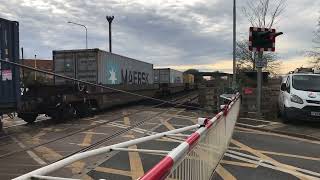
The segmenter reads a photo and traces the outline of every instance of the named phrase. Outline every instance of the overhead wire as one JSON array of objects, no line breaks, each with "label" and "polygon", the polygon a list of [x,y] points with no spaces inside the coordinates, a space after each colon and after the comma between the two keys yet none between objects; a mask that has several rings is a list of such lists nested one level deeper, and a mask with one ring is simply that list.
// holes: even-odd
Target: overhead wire
[{"label": "overhead wire", "polygon": [[[171,101],[168,101],[152,97],[139,94],[111,87],[99,84],[93,83],[78,79],[66,76],[52,72],[39,69],[28,66],[22,64],[4,60],[0,58],[0,62],[8,64],[22,68],[27,69],[38,72],[50,75],[61,78],[84,84],[101,88],[115,91],[140,97],[147,99],[165,103],[173,105],[177,105],[179,104]],[[199,107],[186,105],[180,105],[177,107],[191,108],[200,110],[207,111],[207,109]]]}]

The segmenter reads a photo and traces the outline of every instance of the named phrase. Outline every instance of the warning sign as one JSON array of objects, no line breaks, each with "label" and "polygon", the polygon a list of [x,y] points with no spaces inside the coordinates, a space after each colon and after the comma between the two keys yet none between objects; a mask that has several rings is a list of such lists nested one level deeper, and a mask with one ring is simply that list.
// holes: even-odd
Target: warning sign
[{"label": "warning sign", "polygon": [[12,71],[10,70],[2,70],[2,81],[12,80]]}]

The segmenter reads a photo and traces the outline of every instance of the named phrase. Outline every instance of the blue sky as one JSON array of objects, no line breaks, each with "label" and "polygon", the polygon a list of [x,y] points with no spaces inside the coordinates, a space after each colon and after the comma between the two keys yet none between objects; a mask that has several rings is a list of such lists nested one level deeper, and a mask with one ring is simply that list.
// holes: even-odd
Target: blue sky
[{"label": "blue sky", "polygon": [[[66,23],[72,21],[87,25],[89,33],[89,48],[107,49],[107,27],[106,15],[114,15],[113,30],[113,52],[152,63],[157,67],[165,67],[169,66],[181,70],[193,67],[205,70],[220,70],[230,72],[232,67],[232,0],[120,0],[0,0],[0,17],[20,21],[20,44],[24,47],[26,58],[33,58],[35,53],[41,59],[52,59],[52,50],[67,49],[78,49],[85,48],[85,36],[84,29]],[[297,66],[306,64],[307,60],[303,52],[311,48],[313,35],[320,13],[320,1],[308,0],[287,0],[285,10],[278,22],[274,27],[286,34],[278,38],[277,49],[282,62],[282,70],[286,71]],[[241,10],[245,5],[245,0],[238,1],[238,25],[237,34],[239,39],[246,39],[248,35],[249,23]]]}]

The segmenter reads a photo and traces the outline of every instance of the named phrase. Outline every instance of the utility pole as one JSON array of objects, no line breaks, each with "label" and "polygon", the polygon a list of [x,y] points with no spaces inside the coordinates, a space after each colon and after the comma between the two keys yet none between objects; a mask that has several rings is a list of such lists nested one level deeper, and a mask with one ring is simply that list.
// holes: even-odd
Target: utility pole
[{"label": "utility pole", "polygon": [[[22,65],[24,62],[24,50],[22,46],[21,48],[21,59],[22,63],[21,61]],[[24,80],[24,68],[21,68],[22,72],[22,80]]]},{"label": "utility pole", "polygon": [[[261,111],[261,107],[262,91],[262,66],[258,66],[257,69],[257,113],[259,117],[262,115]],[[262,62],[263,54],[263,52],[258,52],[258,60],[256,61]]]},{"label": "utility pole", "polygon": [[236,85],[236,72],[237,74],[236,69],[236,0],[233,0],[233,76],[232,87],[235,91]]},{"label": "utility pole", "polygon": [[112,38],[111,25],[114,18],[114,16],[106,16],[106,18],[109,24],[109,52],[112,53]]},{"label": "utility pole", "polygon": [[[37,55],[35,55],[34,64],[34,68],[37,69]],[[37,73],[35,70],[34,74],[35,72],[34,77],[35,82],[37,79]]]}]

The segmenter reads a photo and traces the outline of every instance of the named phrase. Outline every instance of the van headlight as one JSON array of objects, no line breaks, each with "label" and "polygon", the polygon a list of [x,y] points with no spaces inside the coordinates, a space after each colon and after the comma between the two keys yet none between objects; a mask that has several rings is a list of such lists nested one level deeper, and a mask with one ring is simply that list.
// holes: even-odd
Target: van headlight
[{"label": "van headlight", "polygon": [[291,101],[299,104],[303,104],[303,101],[299,96],[295,95],[291,95],[290,99]]}]

